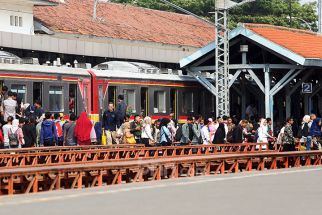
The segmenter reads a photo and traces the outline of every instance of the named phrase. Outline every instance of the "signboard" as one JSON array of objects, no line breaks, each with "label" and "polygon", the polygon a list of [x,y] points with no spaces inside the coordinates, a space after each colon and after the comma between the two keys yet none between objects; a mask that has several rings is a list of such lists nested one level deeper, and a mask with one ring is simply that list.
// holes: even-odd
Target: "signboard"
[{"label": "signboard", "polygon": [[312,83],[302,83],[302,93],[308,94],[312,93]]}]

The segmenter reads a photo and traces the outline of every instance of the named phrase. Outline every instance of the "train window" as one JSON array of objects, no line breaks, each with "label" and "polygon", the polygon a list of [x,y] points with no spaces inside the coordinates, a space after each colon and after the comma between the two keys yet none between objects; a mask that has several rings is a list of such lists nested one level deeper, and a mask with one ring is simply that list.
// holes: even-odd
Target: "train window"
[{"label": "train window", "polygon": [[49,110],[53,112],[63,112],[64,110],[64,102],[63,91],[63,87],[59,86],[50,86],[49,89]]},{"label": "train window", "polygon": [[77,98],[77,85],[75,84],[70,84],[69,87],[69,113],[75,113],[76,115],[76,108],[77,100],[76,102]]},{"label": "train window", "polygon": [[87,93],[88,89],[87,86],[84,86],[83,93],[84,98],[83,96],[84,104],[85,111],[87,111],[87,103],[88,105],[87,96],[88,98]]},{"label": "train window", "polygon": [[26,102],[26,91],[27,93],[26,85],[20,84],[12,84],[11,87],[11,91],[17,93],[17,100],[18,104]]},{"label": "train window", "polygon": [[184,92],[183,95],[183,104],[182,109],[183,107],[183,112],[186,113],[194,112],[193,105],[193,101],[194,97],[193,92]]},{"label": "train window", "polygon": [[136,107],[135,94],[135,90],[124,90],[125,98],[125,102],[126,102],[128,106],[128,110],[132,113],[136,113]]},{"label": "train window", "polygon": [[166,92],[164,91],[155,91],[154,94],[154,113],[166,113]]}]

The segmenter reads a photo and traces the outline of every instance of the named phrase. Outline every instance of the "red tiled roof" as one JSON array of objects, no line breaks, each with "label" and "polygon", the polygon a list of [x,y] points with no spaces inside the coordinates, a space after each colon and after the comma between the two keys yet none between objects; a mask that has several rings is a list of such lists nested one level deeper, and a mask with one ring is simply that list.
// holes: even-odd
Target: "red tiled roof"
[{"label": "red tiled roof", "polygon": [[100,2],[97,7],[97,15],[98,19],[94,21],[92,18],[93,0],[65,0],[65,3],[57,6],[34,7],[34,17],[53,31],[58,32],[74,34],[91,35],[99,37],[104,37],[120,39],[153,42],[177,45],[184,45],[196,47],[201,47],[214,40],[214,27],[191,16],[176,13],[147,9],[123,4],[107,3]]},{"label": "red tiled roof", "polygon": [[269,25],[263,24],[243,24],[246,28],[265,38],[298,54],[306,58],[317,58],[322,59],[322,35],[313,32],[302,30],[283,27]]}]

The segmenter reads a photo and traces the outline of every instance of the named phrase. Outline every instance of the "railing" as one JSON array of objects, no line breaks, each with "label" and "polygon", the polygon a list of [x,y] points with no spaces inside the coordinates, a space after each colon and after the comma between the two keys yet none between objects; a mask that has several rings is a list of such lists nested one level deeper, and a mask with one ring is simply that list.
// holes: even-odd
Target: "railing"
[{"label": "railing", "polygon": [[195,155],[211,155],[229,153],[234,153],[263,151],[264,149],[268,149],[268,144],[262,143],[247,143],[243,144],[224,144],[202,145],[175,146],[159,147],[149,147],[113,148],[109,147],[91,148],[86,147],[76,150],[72,150],[54,151],[56,150],[48,151],[29,151],[21,153],[6,153],[0,154],[0,168],[17,167],[23,167],[57,165],[61,165],[91,162],[114,161],[144,159],[151,159],[188,156]]},{"label": "railing", "polygon": [[104,162],[94,162],[86,164],[76,164],[47,166],[24,168],[4,168],[0,169],[0,194],[4,195],[13,194],[48,191],[53,190],[82,188],[116,184],[141,182],[155,180],[183,177],[191,177],[201,175],[236,173],[243,171],[251,171],[255,170],[259,171],[284,168],[314,165],[321,165],[321,161],[322,151],[306,151],[304,152],[272,152],[250,153],[209,155],[199,156],[195,155],[189,156],[136,160],[127,160]]}]

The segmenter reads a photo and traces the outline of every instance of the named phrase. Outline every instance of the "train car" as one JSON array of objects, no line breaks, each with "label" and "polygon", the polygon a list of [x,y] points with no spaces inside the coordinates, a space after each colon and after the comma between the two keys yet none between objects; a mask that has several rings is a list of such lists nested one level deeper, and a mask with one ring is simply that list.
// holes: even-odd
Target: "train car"
[{"label": "train car", "polygon": [[109,102],[117,103],[117,96],[121,94],[125,96],[125,101],[128,106],[128,112],[132,115],[136,114],[149,115],[154,120],[165,117],[169,117],[170,113],[173,113],[179,121],[185,121],[188,115],[194,115],[198,114],[207,115],[213,115],[215,111],[215,98],[207,91],[191,76],[180,74],[180,71],[167,70],[162,72],[157,68],[151,65],[143,63],[114,61],[101,64],[95,67],[91,70],[97,91],[93,96],[98,99],[94,99],[98,102],[94,104],[96,113],[101,114]]},{"label": "train car", "polygon": [[80,69],[64,67],[48,66],[21,64],[16,64],[0,63],[0,86],[5,85],[12,91],[17,93],[17,98],[18,104],[25,103],[33,104],[35,100],[41,101],[44,109],[53,113],[60,112],[67,114],[73,113],[78,114],[88,108],[91,108],[91,74],[85,69]]},{"label": "train car", "polygon": [[168,70],[164,72],[151,65],[143,63],[113,61],[101,64],[91,69],[86,69],[57,66],[31,65],[27,64],[0,63],[0,86],[6,85],[12,91],[17,93],[17,99],[19,104],[26,103],[32,104],[36,99],[42,101],[44,110],[54,113],[58,112],[67,115],[71,113],[79,114],[83,111],[88,112],[94,121],[98,121],[109,102],[117,103],[117,96],[121,94],[125,96],[125,101],[128,105],[128,113],[132,115],[139,114],[151,116],[153,120],[169,116],[172,112],[180,122],[185,120],[188,115],[194,115],[198,114],[207,115],[212,115],[215,111],[215,98],[201,86],[196,80],[189,76],[180,74],[180,72]]}]

